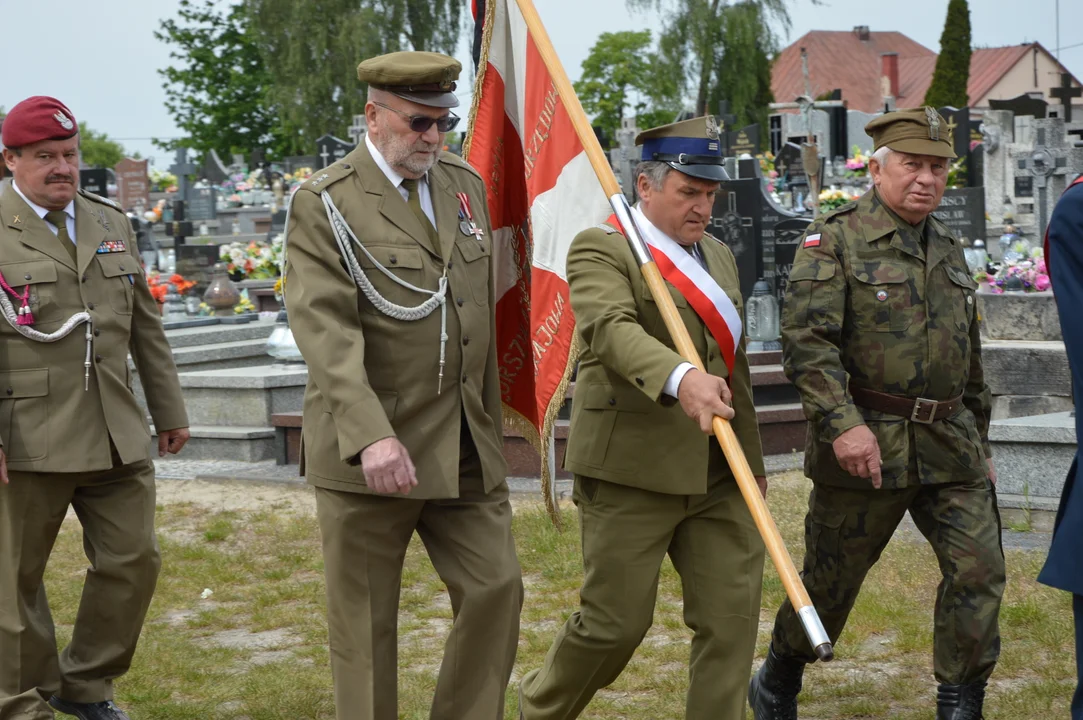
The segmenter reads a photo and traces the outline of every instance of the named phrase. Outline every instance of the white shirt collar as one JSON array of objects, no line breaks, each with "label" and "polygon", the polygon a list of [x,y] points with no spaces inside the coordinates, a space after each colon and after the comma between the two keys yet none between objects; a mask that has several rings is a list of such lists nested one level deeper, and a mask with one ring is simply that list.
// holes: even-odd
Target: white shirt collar
[{"label": "white shirt collar", "polygon": [[[376,164],[396,189],[400,188],[402,182],[405,178],[389,165],[382,154],[372,141],[368,133],[365,133],[365,143]],[[418,181],[423,183],[427,181],[427,174]]]},{"label": "white shirt collar", "polygon": [[687,250],[689,249],[693,255],[702,265],[706,262],[701,250],[698,242],[690,246],[686,246],[669,236],[653,224],[642,211],[639,202],[632,209],[637,224],[642,233],[649,236],[657,238],[661,237],[668,238]]},{"label": "white shirt collar", "polygon": [[[21,190],[13,179],[11,184],[17,193],[38,216],[43,220],[49,211],[45,208],[31,201]],[[74,212],[75,208],[73,199],[63,210],[70,218],[74,219]]]}]

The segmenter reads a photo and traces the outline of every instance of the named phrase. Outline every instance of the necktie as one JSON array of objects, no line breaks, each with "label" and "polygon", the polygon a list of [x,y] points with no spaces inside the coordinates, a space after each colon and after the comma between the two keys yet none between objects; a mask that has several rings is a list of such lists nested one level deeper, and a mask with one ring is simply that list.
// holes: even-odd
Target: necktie
[{"label": "necktie", "polygon": [[438,244],[438,237],[436,229],[422,208],[420,200],[419,189],[419,179],[402,179],[402,187],[406,189],[409,194],[407,202],[409,207],[418,219],[421,225],[428,235],[435,248]]},{"label": "necktie", "polygon": [[77,253],[75,244],[72,240],[68,232],[67,225],[67,214],[63,211],[55,210],[46,213],[45,219],[57,227],[57,236],[61,243],[69,253],[73,261],[77,262]]}]

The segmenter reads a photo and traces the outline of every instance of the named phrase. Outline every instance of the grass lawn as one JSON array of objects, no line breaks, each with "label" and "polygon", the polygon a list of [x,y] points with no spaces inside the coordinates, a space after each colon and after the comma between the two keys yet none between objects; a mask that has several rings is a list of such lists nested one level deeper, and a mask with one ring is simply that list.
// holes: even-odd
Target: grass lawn
[{"label": "grass lawn", "polygon": [[[117,700],[135,720],[334,719],[327,648],[322,562],[311,488],[160,482],[158,520],[164,567],[132,671],[117,683]],[[867,581],[831,664],[810,667],[800,699],[802,718],[880,718],[929,720],[934,715],[935,687],[931,668],[932,612],[939,575],[930,548],[911,530],[898,533]],[[1003,652],[989,690],[985,716],[1001,720],[1067,717],[1074,680],[1074,654],[1070,596],[1034,583],[1045,553],[1008,550],[1008,588],[1001,615]],[[555,531],[538,502],[516,499],[515,533],[527,591],[516,670],[508,695],[506,718],[517,718],[515,681],[527,670],[539,666],[559,625],[576,608],[582,573],[574,508],[566,505],[567,529]],[[654,627],[617,683],[599,693],[582,717],[598,719],[659,720],[683,718],[689,631],[682,625],[679,581],[668,560],[663,567]],[[445,591],[416,539],[407,557],[400,617],[400,718],[425,720],[451,616]],[[61,644],[69,639],[86,565],[77,521],[68,518],[50,562],[47,583]],[[809,484],[798,472],[773,477],[768,502],[792,552],[800,562],[802,525]],[[768,560],[757,662],[762,661],[774,615],[784,593]]]}]

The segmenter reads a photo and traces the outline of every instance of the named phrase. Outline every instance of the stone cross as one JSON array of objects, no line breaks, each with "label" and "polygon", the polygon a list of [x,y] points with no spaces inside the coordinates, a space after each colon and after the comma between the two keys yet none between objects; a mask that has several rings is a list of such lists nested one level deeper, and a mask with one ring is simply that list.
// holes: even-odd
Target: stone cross
[{"label": "stone cross", "polygon": [[182,200],[187,201],[189,198],[189,182],[188,177],[197,171],[197,166],[193,163],[189,162],[187,158],[187,148],[179,147],[176,152],[175,163],[170,168],[170,172],[177,176],[180,195]]},{"label": "stone cross", "polygon": [[[348,134],[355,145],[359,145],[361,141],[367,133],[367,120],[365,114],[353,115],[353,123],[348,129]],[[327,165],[325,160],[325,166]]]},{"label": "stone cross", "polygon": [[1062,117],[1066,123],[1072,122],[1072,109],[1071,102],[1072,98],[1083,96],[1083,88],[1072,87],[1072,77],[1070,73],[1061,72],[1061,86],[1050,89],[1050,96],[1060,100],[1062,105],[1063,111]]},{"label": "stone cross", "polygon": [[1069,165],[1069,151],[1064,130],[1064,120],[1059,118],[1035,120],[1035,142],[1033,148],[1014,151],[1012,155],[1018,171],[1026,172],[1034,178],[1034,185],[1038,190],[1038,238],[1044,237],[1045,232],[1052,207],[1065,187],[1070,170]]}]

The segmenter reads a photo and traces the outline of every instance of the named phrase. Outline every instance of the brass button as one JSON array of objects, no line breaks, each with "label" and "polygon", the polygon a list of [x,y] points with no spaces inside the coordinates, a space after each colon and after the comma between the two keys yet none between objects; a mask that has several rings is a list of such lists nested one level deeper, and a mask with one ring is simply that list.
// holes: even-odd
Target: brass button
[{"label": "brass button", "polygon": [[393,254],[391,254],[389,259],[391,264],[397,264],[397,256]]},{"label": "brass button", "polygon": [[32,279],[32,275],[29,273],[28,273],[24,275],[24,279],[29,281],[30,280]]},{"label": "brass button", "polygon": [[95,337],[100,336],[100,329],[95,328],[93,332],[93,333]]},{"label": "brass button", "polygon": [[617,402],[615,398],[610,398],[607,403],[611,406],[616,406]]},{"label": "brass button", "polygon": [[102,357],[100,354],[96,354],[98,355],[95,355],[95,361],[96,363],[100,363],[102,361]]},{"label": "brass button", "polygon": [[118,269],[123,272],[125,269],[123,265],[118,265]]},{"label": "brass button", "polygon": [[462,297],[457,297],[456,299],[456,303],[459,307],[463,307],[464,301]]}]

